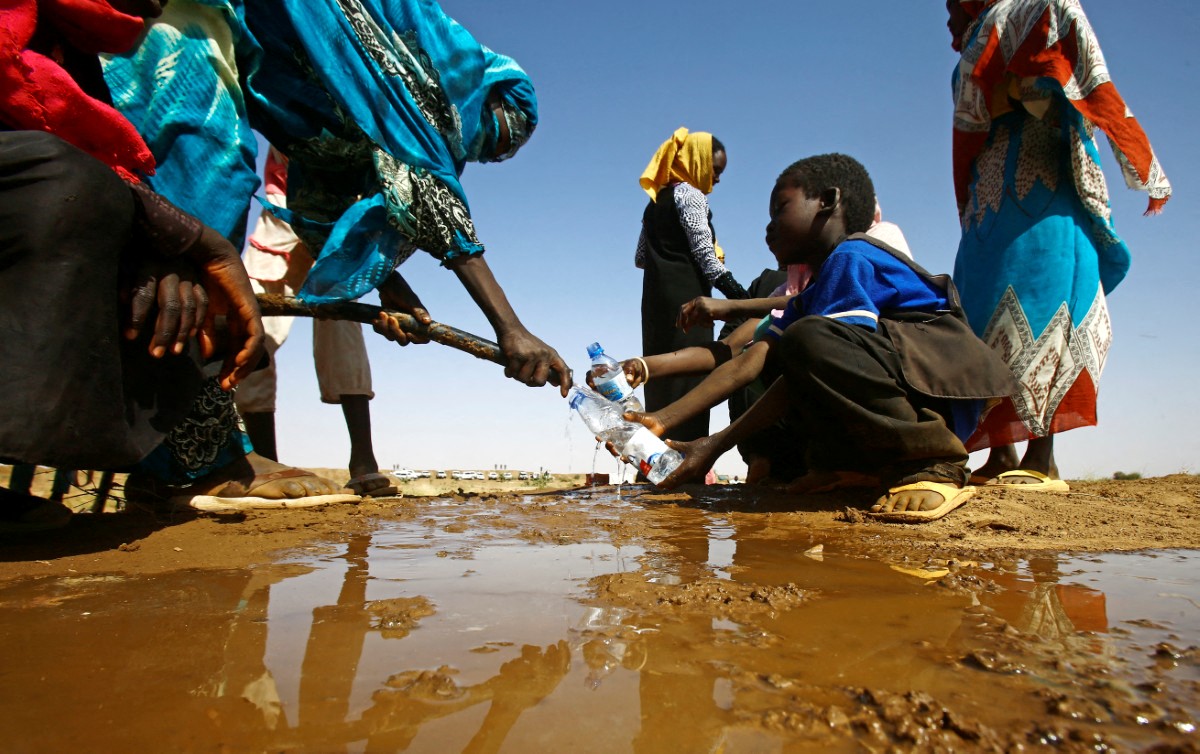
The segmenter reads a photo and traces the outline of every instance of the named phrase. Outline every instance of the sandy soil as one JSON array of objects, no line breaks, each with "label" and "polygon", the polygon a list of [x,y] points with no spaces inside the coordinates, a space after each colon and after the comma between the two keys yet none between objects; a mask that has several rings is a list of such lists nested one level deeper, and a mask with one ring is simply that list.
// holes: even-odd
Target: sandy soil
[{"label": "sandy soil", "polygon": [[[162,513],[133,509],[119,513],[79,514],[66,530],[0,538],[1,580],[33,576],[119,572],[132,574],[155,573],[188,568],[236,567],[262,562],[273,552],[295,548],[315,540],[340,540],[349,534],[375,526],[378,518],[420,516],[424,494],[450,496],[468,513],[473,509],[512,513],[511,525],[548,541],[575,541],[600,528],[615,540],[636,540],[646,524],[634,516],[602,521],[589,514],[587,505],[556,506],[554,513],[540,516],[527,502],[580,486],[581,476],[558,475],[546,488],[523,487],[517,482],[459,482],[448,480],[419,480],[401,485],[402,497],[365,499],[361,504],[309,509],[222,514]],[[742,486],[687,487],[667,494],[646,487],[627,487],[625,491],[647,506],[711,507],[786,518],[787,523],[817,530],[839,529],[870,540],[893,538],[897,549],[946,558],[987,554],[997,557],[1042,551],[1074,552],[1185,548],[1200,548],[1200,476],[1176,475],[1127,481],[1075,481],[1069,494],[981,489],[969,503],[940,521],[917,525],[881,524],[860,515],[873,499],[873,493],[790,496],[764,489]],[[76,504],[86,508],[87,497],[77,497]],[[335,476],[337,470],[317,470]]]}]

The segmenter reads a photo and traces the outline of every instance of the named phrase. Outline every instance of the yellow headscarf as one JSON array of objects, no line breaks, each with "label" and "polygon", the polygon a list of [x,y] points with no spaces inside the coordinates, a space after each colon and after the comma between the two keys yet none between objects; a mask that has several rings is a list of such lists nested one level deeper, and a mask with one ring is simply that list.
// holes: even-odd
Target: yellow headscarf
[{"label": "yellow headscarf", "polygon": [[687,128],[681,127],[659,147],[640,178],[640,185],[654,201],[660,189],[673,182],[686,182],[706,194],[711,193],[713,186],[712,151],[712,134],[705,132],[689,133]]},{"label": "yellow headscarf", "polygon": [[[639,180],[640,186],[656,202],[658,191],[672,182],[686,182],[707,195],[713,190],[712,146],[713,140],[712,134],[707,132],[689,133],[687,128],[680,127],[658,148]],[[724,251],[714,240],[714,251],[719,260],[724,261]]]}]

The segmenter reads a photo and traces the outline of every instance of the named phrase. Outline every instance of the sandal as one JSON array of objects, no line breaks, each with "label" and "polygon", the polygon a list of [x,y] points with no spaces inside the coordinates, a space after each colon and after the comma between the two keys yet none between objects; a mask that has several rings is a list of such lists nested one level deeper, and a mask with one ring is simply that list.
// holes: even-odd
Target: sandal
[{"label": "sandal", "polygon": [[[166,484],[151,477],[131,478],[126,482],[126,495],[129,500],[151,503],[156,506],[177,510],[222,511],[257,509],[276,509],[312,507],[336,503],[359,502],[362,498],[357,494],[341,493],[310,495],[298,497],[267,497],[255,494],[268,484],[282,480],[317,476],[310,472],[294,468],[285,468],[274,471],[256,474],[248,484],[237,480],[227,481],[204,493],[191,492],[183,488]],[[191,487],[204,487],[203,482],[198,482]]]},{"label": "sandal", "polygon": [[866,515],[880,521],[904,523],[919,523],[937,520],[963,504],[975,493],[976,488],[972,486],[960,487],[950,484],[927,481],[920,481],[890,488],[887,495],[889,499],[899,493],[907,491],[925,491],[934,492],[942,496],[943,502],[935,508],[927,510],[911,511],[889,511],[875,510],[883,506],[878,502]]},{"label": "sandal", "polygon": [[394,496],[398,494],[398,488],[391,484],[391,477],[381,473],[370,473],[351,478],[345,486],[358,495],[379,497]]}]

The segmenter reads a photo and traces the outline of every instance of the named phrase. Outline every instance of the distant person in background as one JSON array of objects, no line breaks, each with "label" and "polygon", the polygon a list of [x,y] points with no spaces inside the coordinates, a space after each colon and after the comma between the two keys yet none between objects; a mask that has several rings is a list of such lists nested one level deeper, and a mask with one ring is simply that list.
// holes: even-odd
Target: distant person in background
[{"label": "distant person in background", "polygon": [[[730,299],[746,299],[746,291],[723,265],[724,254],[717,243],[706,196],[714,189],[727,165],[726,149],[712,134],[679,129],[659,147],[640,179],[640,186],[651,197],[643,215],[634,264],[644,271],[641,309],[643,353],[651,356],[713,341],[712,325],[684,330],[677,325],[681,306],[697,297],[710,295],[714,286]],[[647,410],[653,411],[672,403],[700,382],[696,377],[676,377],[648,383],[645,393]],[[676,437],[685,441],[708,435],[707,410],[676,429]]]},{"label": "distant person in background", "polygon": [[[946,0],[953,48],[963,55],[954,75],[954,178],[963,233],[953,275],[973,330],[1003,356],[1022,389],[989,413],[967,449],[993,448],[988,459],[971,480],[1051,491],[1067,491],[1054,459],[1054,434],[1095,423],[1098,383],[1113,337],[1105,298],[1122,281],[1130,265],[1130,251],[1113,228],[1106,186],[1093,133],[1097,127],[1106,134],[1130,187],[1149,192],[1148,214],[1157,213],[1170,196],[1170,186],[1142,130],[1113,85],[1094,34],[1078,0]],[[1024,456],[1019,459],[1013,443],[1029,440]]]},{"label": "distant person in background", "polygon": [[[347,487],[359,494],[374,496],[394,495],[397,491],[387,475],[381,473],[373,450],[369,401],[374,397],[369,361],[360,323],[316,318],[312,320],[313,338],[313,358],[322,402],[341,405],[349,434],[351,449]],[[314,261],[307,248],[288,225],[264,208],[242,255],[256,293],[292,296],[301,288]],[[254,447],[265,457],[277,459],[275,415],[277,387],[277,373],[274,356],[287,338],[294,317],[272,316],[264,318],[267,350],[272,360],[270,365],[249,375],[237,392],[236,402]],[[268,201],[277,207],[286,207],[287,158],[270,146],[264,172],[265,193]]]}]

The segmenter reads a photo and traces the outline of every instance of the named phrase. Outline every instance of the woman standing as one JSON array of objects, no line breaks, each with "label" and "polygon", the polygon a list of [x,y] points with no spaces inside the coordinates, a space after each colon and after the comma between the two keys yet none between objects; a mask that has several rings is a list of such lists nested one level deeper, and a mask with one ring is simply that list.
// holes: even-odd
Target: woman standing
[{"label": "woman standing", "polygon": [[[953,48],[963,56],[954,76],[954,176],[963,233],[953,276],[974,331],[1004,356],[1022,389],[988,414],[967,449],[992,448],[991,456],[972,479],[1065,492],[1053,455],[1053,434],[1095,424],[1098,381],[1112,338],[1105,298],[1126,275],[1131,252],[1114,230],[1093,129],[1105,132],[1130,187],[1149,193],[1148,214],[1158,213],[1170,195],[1170,186],[1142,130],[1113,85],[1094,34],[1078,0],[946,0]],[[1025,454],[1019,460],[1013,443],[1029,440]]]},{"label": "woman standing", "polygon": [[[644,213],[634,264],[644,271],[642,306],[643,355],[658,355],[687,347],[709,344],[714,340],[712,325],[682,329],[677,325],[681,306],[699,296],[709,296],[714,286],[728,298],[747,298],[747,293],[724,267],[723,253],[717,244],[706,196],[719,181],[728,161],[724,145],[708,132],[690,133],[682,127],[660,146],[639,181],[651,199]],[[647,411],[655,411],[675,401],[700,382],[701,377],[675,377],[647,382],[645,390]],[[686,441],[708,436],[708,412],[701,413],[673,431],[672,439]]]}]

